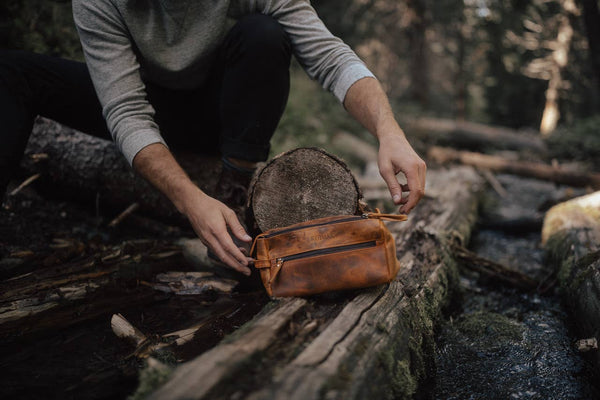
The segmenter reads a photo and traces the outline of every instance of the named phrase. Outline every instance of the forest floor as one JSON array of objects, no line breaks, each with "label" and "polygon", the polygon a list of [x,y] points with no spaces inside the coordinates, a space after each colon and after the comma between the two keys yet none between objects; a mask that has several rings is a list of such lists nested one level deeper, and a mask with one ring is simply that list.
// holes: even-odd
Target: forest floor
[{"label": "forest floor", "polygon": [[[190,296],[163,293],[140,283],[123,289],[134,295],[153,299],[144,303],[126,302],[109,312],[105,312],[75,324],[23,337],[13,336],[0,342],[0,398],[123,399],[134,392],[138,384],[138,373],[144,362],[132,356],[132,346],[116,337],[111,328],[110,319],[113,312],[119,312],[144,333],[159,335],[188,327],[194,323],[204,323],[194,341],[164,354],[163,362],[173,364],[190,359],[210,348],[253,316],[269,301],[255,277],[243,281],[229,294],[211,292]],[[524,293],[513,288],[502,286],[476,273],[464,272],[461,277],[460,296],[456,297],[438,329],[436,362],[437,370],[435,397],[440,399],[485,398],[516,398],[543,399],[594,398],[598,393],[588,380],[587,361],[572,349],[578,334],[567,314],[556,287],[545,293]],[[183,237],[193,237],[193,231],[149,220],[142,224],[134,218],[127,218],[115,228],[107,226],[119,210],[104,210],[96,205],[85,207],[66,200],[44,187],[40,192],[35,183],[5,200],[0,211],[0,280],[7,280],[43,268],[50,269],[68,263],[75,263],[129,241],[147,241],[149,246],[171,245]],[[511,195],[502,200],[490,188],[482,217],[541,218],[548,204],[585,192],[549,183],[502,174],[498,179]],[[539,231],[508,232],[488,228],[483,222],[472,240],[470,248],[484,257],[501,262],[539,279],[546,279],[550,272],[545,268],[539,242]],[[191,270],[181,257],[174,264],[172,270]]]},{"label": "forest floor", "polygon": [[[130,356],[134,347],[115,336],[111,328],[111,311],[67,327],[47,330],[40,334],[6,338],[0,341],[0,398],[11,399],[50,398],[73,399],[114,399],[125,398],[136,390],[138,382],[138,373],[144,362]],[[126,220],[115,229],[107,226],[114,215],[102,215],[96,210],[56,198],[41,197],[32,186],[13,196],[8,196],[0,211],[0,281],[24,275],[41,268],[49,269],[69,263],[74,263],[131,240],[170,244],[182,237],[191,237],[193,232],[152,222],[162,230],[147,230]],[[153,297],[152,301],[139,304],[135,302],[113,305],[114,312],[122,313],[135,327],[148,334],[163,334],[186,328],[197,322],[207,321],[206,327],[197,332],[194,341],[165,354],[167,364],[188,360],[210,348],[257,313],[269,299],[259,286],[242,284],[231,294],[220,294],[213,292],[190,296],[165,294],[143,285],[121,289],[141,298]],[[186,265],[172,265],[172,270],[189,269]]]}]

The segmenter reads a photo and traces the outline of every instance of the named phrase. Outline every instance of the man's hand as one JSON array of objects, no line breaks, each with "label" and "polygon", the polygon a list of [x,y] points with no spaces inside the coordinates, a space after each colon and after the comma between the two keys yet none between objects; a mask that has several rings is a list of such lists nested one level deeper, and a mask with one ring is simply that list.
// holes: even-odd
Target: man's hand
[{"label": "man's hand", "polygon": [[[389,189],[394,203],[398,205],[403,204],[398,212],[409,213],[424,195],[425,190],[426,168],[425,162],[414,151],[407,140],[402,130],[398,125],[394,117],[386,95],[376,79],[370,78],[363,78],[353,84],[346,94],[344,105],[350,114],[374,135],[379,141],[380,145],[378,159],[379,170]],[[395,176],[401,172],[406,176],[407,184],[401,185]],[[406,198],[402,198],[402,192],[410,192]]]},{"label": "man's hand", "polygon": [[[396,205],[402,204],[398,212],[408,214],[425,194],[426,165],[424,161],[417,155],[403,135],[393,134],[388,135],[382,135],[379,140],[380,146],[378,160],[379,170],[388,187],[393,200]],[[408,183],[401,185],[398,181],[396,175],[401,172],[405,174]],[[410,192],[407,197],[402,197],[402,192]]]},{"label": "man's hand", "polygon": [[228,231],[228,228],[235,237],[244,242],[249,243],[253,240],[247,233],[239,221],[234,211],[229,208],[223,203],[205,194],[198,188],[197,193],[186,200],[183,208],[183,212],[187,217],[196,233],[200,239],[207,247],[211,248],[223,263],[238,271],[250,276],[249,262],[253,260],[244,254],[246,250],[237,247],[234,243]]},{"label": "man's hand", "polygon": [[166,147],[158,142],[147,146],[137,153],[133,161],[133,166],[140,174],[169,198],[181,213],[187,217],[196,233],[204,244],[211,248],[215,253],[226,265],[246,275],[250,275],[249,263],[252,259],[248,257],[234,243],[228,231],[228,227],[238,239],[248,243],[252,240],[247,234],[239,222],[235,213],[224,204],[210,197],[200,190],[189,178]]}]

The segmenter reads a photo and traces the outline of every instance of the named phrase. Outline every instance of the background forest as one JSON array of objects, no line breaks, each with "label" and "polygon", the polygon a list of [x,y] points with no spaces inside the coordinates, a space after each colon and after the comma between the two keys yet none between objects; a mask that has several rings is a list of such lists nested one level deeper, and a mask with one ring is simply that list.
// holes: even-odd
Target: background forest
[{"label": "background forest", "polygon": [[[331,31],[351,45],[380,79],[391,98],[399,120],[404,123],[415,117],[426,116],[461,119],[520,129],[533,129],[548,137],[557,158],[593,159],[600,150],[600,62],[600,17],[597,0],[344,0],[314,0],[313,4]],[[0,6],[0,47],[24,49],[76,59],[83,59],[71,16],[70,0],[6,0]],[[274,154],[295,146],[309,144],[329,148],[331,134],[343,130],[370,139],[362,128],[349,119],[333,97],[320,90],[294,65],[290,102],[275,139]]]}]

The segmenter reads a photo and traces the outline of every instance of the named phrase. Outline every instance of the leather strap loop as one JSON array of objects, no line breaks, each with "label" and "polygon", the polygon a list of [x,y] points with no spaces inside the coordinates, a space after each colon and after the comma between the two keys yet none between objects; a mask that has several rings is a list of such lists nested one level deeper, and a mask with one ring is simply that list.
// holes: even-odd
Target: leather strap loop
[{"label": "leather strap loop", "polygon": [[408,217],[404,214],[387,214],[376,212],[375,213],[369,212],[362,215],[366,218],[375,219],[380,219],[388,221],[394,221],[398,222],[402,221],[406,221]]}]

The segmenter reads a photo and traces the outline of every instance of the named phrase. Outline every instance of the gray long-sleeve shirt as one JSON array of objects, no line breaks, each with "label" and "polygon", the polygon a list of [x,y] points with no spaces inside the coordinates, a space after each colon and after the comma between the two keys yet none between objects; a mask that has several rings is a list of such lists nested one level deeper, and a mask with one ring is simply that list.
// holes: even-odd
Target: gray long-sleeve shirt
[{"label": "gray long-sleeve shirt", "polygon": [[373,75],[350,48],[329,32],[307,0],[73,0],[73,12],[88,67],[103,109],[103,114],[115,142],[130,164],[141,149],[153,143],[165,143],[153,118],[154,110],[146,98],[144,79],[172,89],[192,89],[200,86],[206,78],[218,48],[233,20],[249,13],[257,12],[273,16],[289,35],[295,56],[311,78],[318,80],[324,88],[331,91],[342,102],[351,84],[362,78]]}]

